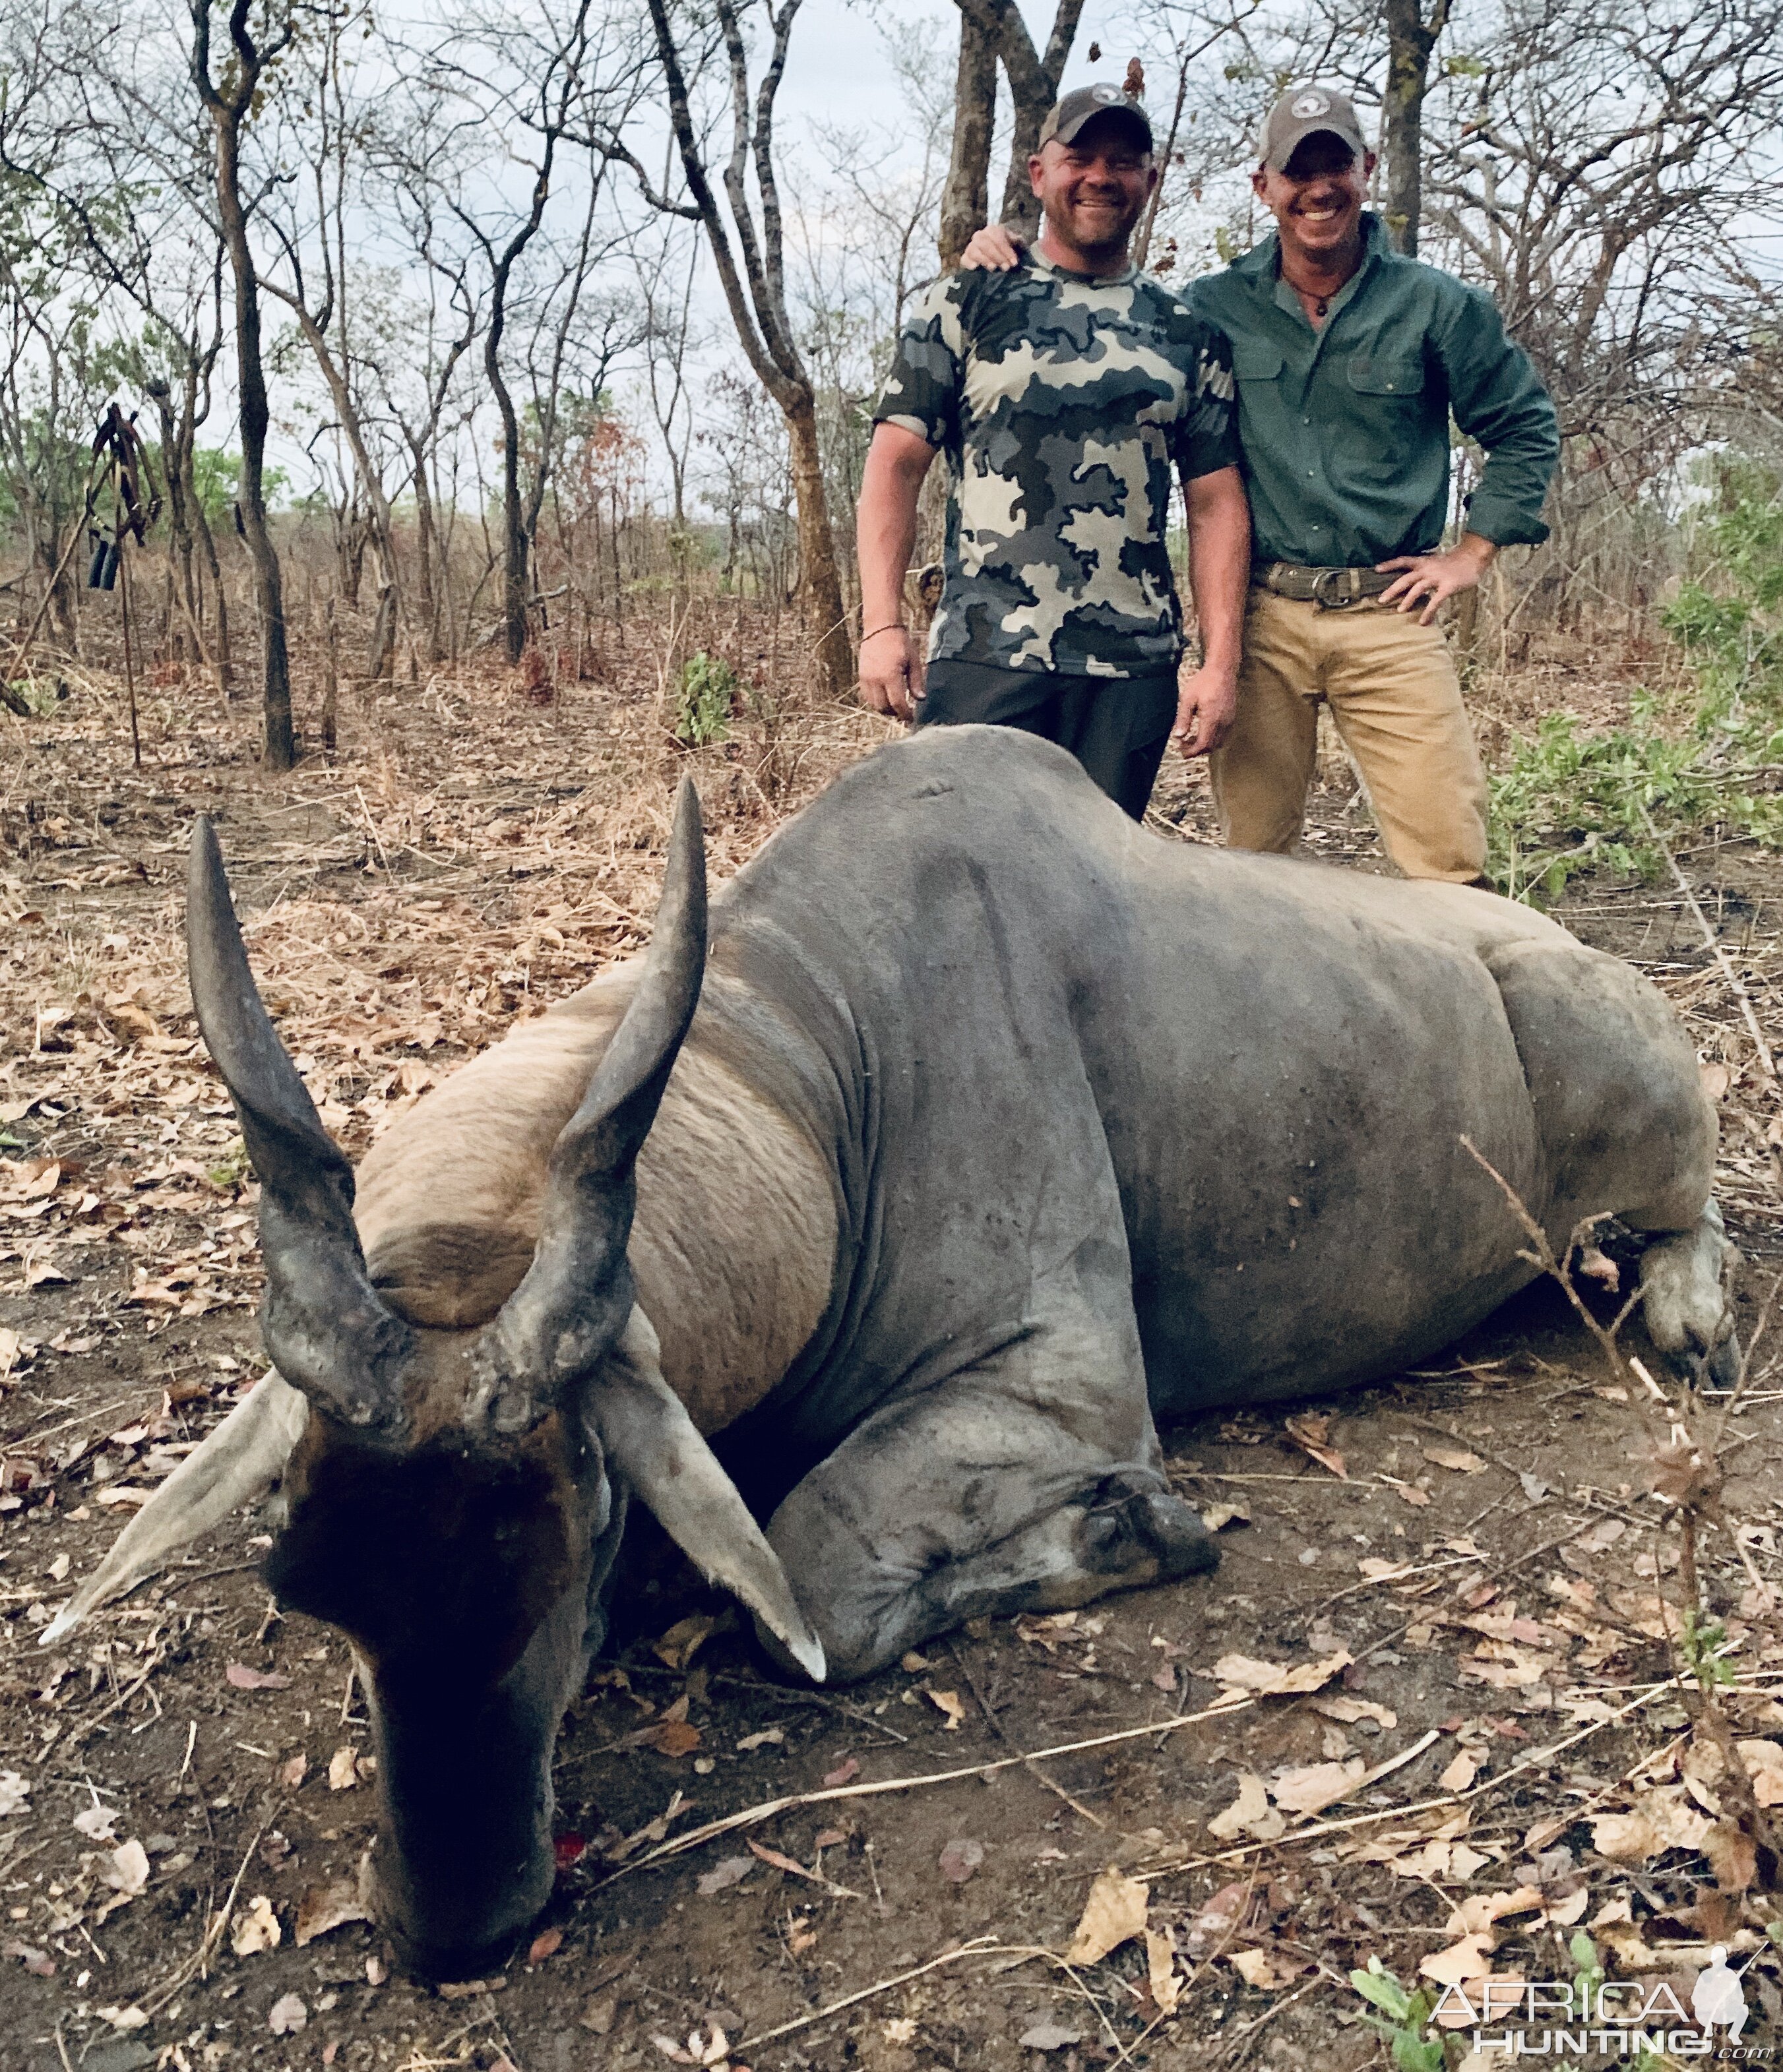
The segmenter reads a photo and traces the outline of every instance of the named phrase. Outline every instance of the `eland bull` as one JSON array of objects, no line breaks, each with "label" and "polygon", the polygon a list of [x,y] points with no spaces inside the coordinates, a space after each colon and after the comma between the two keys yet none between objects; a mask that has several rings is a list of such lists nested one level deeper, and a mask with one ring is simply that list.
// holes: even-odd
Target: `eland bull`
[{"label": "eland bull", "polygon": [[373,1861],[379,1918],[411,1969],[462,1976],[493,1963],[546,1901],[553,1880],[551,1758],[558,1724],[605,1634],[614,1561],[630,1503],[644,1505],[705,1574],[743,1600],[782,1668],[852,1679],[974,1614],[1064,1606],[1215,1566],[1209,1536],[1167,1484],[1154,1418],[1345,1387],[1428,1356],[1530,1280],[1522,1237],[1469,1138],[1563,1246],[1580,1218],[1608,1211],[1652,1238],[1642,1260],[1649,1331],[1662,1350],[1719,1371],[1734,1355],[1720,1227],[1710,1195],[1715,1131],[1690,1046],[1657,991],[1544,918],[1480,892],[1163,842],[1130,824],[1059,749],[1013,731],[962,726],[884,748],[838,779],[707,905],[698,798],[682,785],[652,945],[470,1062],[383,1136],[356,1176],[327,1134],[255,989],[211,830],[194,832],[187,919],[192,997],[260,1180],[268,1376],[146,1505],[47,1640],[282,1476],[288,1514],[266,1569],[278,1600],[344,1631],[375,1722],[381,1831]]}]

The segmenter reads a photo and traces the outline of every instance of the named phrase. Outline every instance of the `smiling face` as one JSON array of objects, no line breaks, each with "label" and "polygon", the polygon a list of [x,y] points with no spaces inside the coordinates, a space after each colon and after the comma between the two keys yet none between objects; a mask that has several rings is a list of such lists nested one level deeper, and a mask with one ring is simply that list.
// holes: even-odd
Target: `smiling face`
[{"label": "smiling face", "polygon": [[1085,270],[1102,270],[1125,261],[1127,243],[1157,183],[1157,169],[1139,125],[1115,110],[1086,122],[1069,144],[1050,138],[1029,161],[1032,191],[1040,201],[1050,240],[1067,263],[1081,263]]},{"label": "smiling face", "polygon": [[1284,255],[1325,268],[1354,251],[1360,240],[1360,218],[1376,160],[1373,154],[1356,154],[1345,140],[1330,131],[1315,131],[1302,139],[1283,172],[1265,164],[1252,175],[1253,189],[1277,222]]}]

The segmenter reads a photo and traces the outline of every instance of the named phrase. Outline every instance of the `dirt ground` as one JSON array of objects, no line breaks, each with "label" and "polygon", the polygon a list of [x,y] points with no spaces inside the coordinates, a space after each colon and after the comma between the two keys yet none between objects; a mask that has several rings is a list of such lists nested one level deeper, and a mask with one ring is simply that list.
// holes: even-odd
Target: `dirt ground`
[{"label": "dirt ground", "polygon": [[[376,1930],[343,1914],[373,1825],[366,1727],[339,1638],[272,1605],[256,1573],[266,1521],[245,1515],[55,1650],[35,1638],[145,1494],[260,1374],[253,1193],[230,1108],[195,1038],[177,937],[184,835],[195,808],[216,816],[264,989],[329,1125],[355,1154],[455,1063],[643,938],[676,776],[699,777],[719,878],[884,726],[753,704],[727,743],[687,756],[673,746],[643,664],[550,698],[491,676],[395,686],[344,705],[340,753],[273,781],[251,759],[249,712],[174,682],[146,695],[138,771],[111,680],[76,672],[55,716],[0,726],[0,2062],[23,2068],[500,2066],[537,2072],[677,2063],[780,2067],[1357,2066],[1387,2061],[1346,1974],[1377,1957],[1404,1980],[1472,1934],[1499,1976],[1568,1979],[1581,1926],[1616,1975],[1688,1988],[1717,1940],[1749,1956],[1750,2042],[1783,2030],[1761,1877],[1729,1857],[1715,1766],[1687,1734],[1666,1599],[1678,1550],[1647,1490],[1650,1438],[1629,1392],[1551,1285],[1538,1286],[1421,1373],[1340,1400],[1201,1420],[1167,1433],[1174,1477],[1221,1524],[1219,1574],[1055,1618],[983,1622],[845,1694],[774,1684],[719,1600],[669,1593],[624,1656],[598,1669],[558,1746],[560,1885],[537,1942],[500,1977],[443,1995],[392,1976]],[[1776,1123],[1740,1001],[1782,1042],[1775,866],[1733,844],[1682,858],[1690,890],[1587,882],[1564,915],[1585,939],[1635,959],[1686,1015],[1725,1122],[1721,1198],[1744,1255],[1746,1332],[1783,1258]],[[1783,1653],[1767,1585],[1781,1580],[1775,1342],[1765,1337],[1723,1447],[1728,1527],[1705,1546],[1705,1589],[1726,1626],[1736,1728],[1756,1740],[1783,1728]],[[1138,1885],[1151,1939],[1064,1961],[1093,1882],[1112,1865]],[[1380,867],[1366,812],[1336,758],[1319,795],[1312,845],[1340,865]],[[1209,838],[1204,783],[1172,770],[1154,814],[1162,832]],[[676,1840],[728,1814],[826,1793],[677,1852]],[[1297,1693],[1254,1696],[1262,1663],[1301,1671]],[[1576,705],[1614,698],[1585,671]]]}]

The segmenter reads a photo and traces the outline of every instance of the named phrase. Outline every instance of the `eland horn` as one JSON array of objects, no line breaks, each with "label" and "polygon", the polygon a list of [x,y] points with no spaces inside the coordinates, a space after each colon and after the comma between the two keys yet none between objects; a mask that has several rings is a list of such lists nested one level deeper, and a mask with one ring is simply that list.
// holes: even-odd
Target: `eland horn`
[{"label": "eland horn", "polygon": [[527,1272],[489,1327],[481,1358],[496,1429],[525,1429],[571,1381],[585,1374],[624,1329],[632,1305],[632,1284],[625,1256],[636,1204],[635,1168],[699,999],[706,950],[706,886],[700,801],[692,779],[684,778],[677,797],[661,897],[640,980],[577,1110],[559,1135],[551,1155],[536,1248]]},{"label": "eland horn", "polygon": [[415,1345],[414,1332],[385,1304],[371,1284],[352,1213],[355,1184],[350,1165],[324,1129],[307,1090],[270,1022],[248,962],[219,847],[208,817],[197,817],[189,856],[187,931],[191,989],[202,1035],[233,1100],[250,1161],[261,1183],[260,1241],[268,1280],[261,1321],[266,1346],[278,1371],[329,1417],[396,1438],[405,1424],[401,1378]]}]

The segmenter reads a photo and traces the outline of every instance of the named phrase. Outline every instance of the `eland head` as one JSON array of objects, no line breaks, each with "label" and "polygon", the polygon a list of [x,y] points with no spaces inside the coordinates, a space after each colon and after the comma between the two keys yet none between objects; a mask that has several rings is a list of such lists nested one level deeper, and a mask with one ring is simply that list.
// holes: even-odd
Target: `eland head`
[{"label": "eland head", "polygon": [[187,928],[192,996],[204,1038],[230,1092],[261,1189],[260,1233],[266,1276],[261,1330],[274,1370],[162,1487],[44,1638],[56,1637],[284,1474],[288,1516],[266,1564],[278,1601],[342,1630],[358,1662],[374,1724],[381,1827],[372,1866],[377,1916],[408,1968],[428,1977],[469,1976],[499,1961],[548,1897],[553,1879],[551,1757],[558,1725],[605,1630],[602,1600],[632,1498],[645,1505],[706,1577],[731,1590],[813,1679],[824,1675],[823,1651],[756,1521],[662,1375],[655,1332],[635,1300],[626,1252],[636,1205],[635,1166],[698,1004],[706,947],[705,866],[698,796],[688,782],[678,798],[663,894],[641,981],[551,1156],[537,1248],[526,1274],[492,1319],[474,1332],[427,1329],[402,1317],[371,1280],[353,1218],[354,1180],[268,1017],[250,972],[214,833],[200,817],[191,842]]}]

